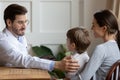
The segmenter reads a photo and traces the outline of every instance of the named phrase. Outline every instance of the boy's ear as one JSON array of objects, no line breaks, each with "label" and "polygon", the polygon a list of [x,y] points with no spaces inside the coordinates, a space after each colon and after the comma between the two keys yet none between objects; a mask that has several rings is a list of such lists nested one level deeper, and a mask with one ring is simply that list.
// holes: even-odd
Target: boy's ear
[{"label": "boy's ear", "polygon": [[76,46],[75,43],[72,43],[72,48],[74,48],[75,50]]}]

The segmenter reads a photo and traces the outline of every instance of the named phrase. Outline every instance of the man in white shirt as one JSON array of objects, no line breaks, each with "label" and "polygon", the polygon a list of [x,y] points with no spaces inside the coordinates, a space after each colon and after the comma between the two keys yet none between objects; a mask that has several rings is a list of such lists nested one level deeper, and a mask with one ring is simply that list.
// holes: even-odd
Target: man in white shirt
[{"label": "man in white shirt", "polygon": [[12,4],[10,5],[5,9],[4,14],[4,19],[6,26],[6,27],[0,35],[0,65],[8,66],[13,67],[17,67],[34,68],[38,68],[47,70],[52,71],[54,69],[59,69],[69,71],[77,71],[75,70],[79,68],[77,61],[73,61],[70,57],[66,57],[62,60],[60,61],[54,61],[43,59],[37,57],[33,57],[28,54],[27,47],[27,42],[24,35],[25,33],[26,26],[28,23],[27,16],[26,18],[27,9],[24,7],[17,4]]}]

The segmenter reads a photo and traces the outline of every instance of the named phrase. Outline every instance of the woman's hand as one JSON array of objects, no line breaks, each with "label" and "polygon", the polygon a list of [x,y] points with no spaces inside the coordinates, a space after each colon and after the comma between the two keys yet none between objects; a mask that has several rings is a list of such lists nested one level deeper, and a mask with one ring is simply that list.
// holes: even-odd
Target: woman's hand
[{"label": "woman's hand", "polygon": [[60,61],[56,61],[55,64],[54,68],[56,69],[60,69],[60,70],[69,72],[73,72],[78,70],[80,66],[79,67],[78,61],[74,60],[72,60],[71,56],[67,56]]}]

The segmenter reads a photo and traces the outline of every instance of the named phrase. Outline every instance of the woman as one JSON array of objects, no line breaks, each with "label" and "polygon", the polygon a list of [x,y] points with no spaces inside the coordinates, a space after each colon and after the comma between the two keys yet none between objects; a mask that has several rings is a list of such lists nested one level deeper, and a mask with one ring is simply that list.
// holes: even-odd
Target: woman
[{"label": "woman", "polygon": [[74,76],[72,80],[90,80],[92,78],[94,80],[105,80],[107,74],[110,68],[113,64],[114,63],[119,59],[120,59],[120,33],[117,20],[113,13],[111,11],[107,10],[102,10],[102,11],[95,13],[94,16],[93,20],[92,27],[91,29],[93,30],[95,38],[100,38],[105,42],[101,44],[97,46],[96,46],[95,50],[94,50],[92,55],[89,61],[86,65],[84,69],[81,73],[77,74],[75,78]]}]

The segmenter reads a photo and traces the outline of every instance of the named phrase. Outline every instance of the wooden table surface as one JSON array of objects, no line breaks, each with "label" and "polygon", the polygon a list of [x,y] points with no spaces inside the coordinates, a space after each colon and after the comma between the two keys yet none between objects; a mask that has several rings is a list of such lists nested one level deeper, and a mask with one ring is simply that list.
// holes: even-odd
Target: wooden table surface
[{"label": "wooden table surface", "polygon": [[0,80],[50,80],[51,77],[50,76],[47,71],[38,69],[31,69],[17,68],[1,67],[0,67]]}]

